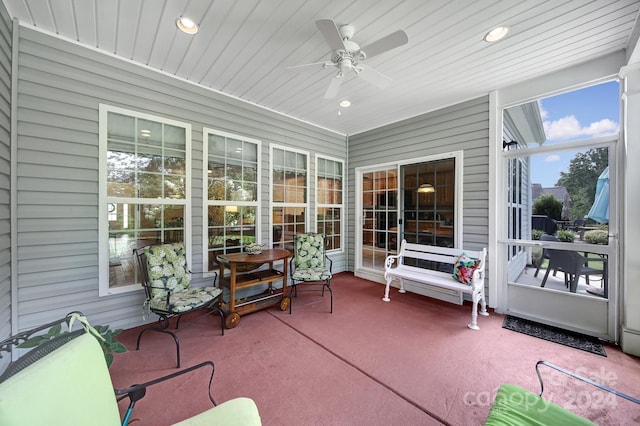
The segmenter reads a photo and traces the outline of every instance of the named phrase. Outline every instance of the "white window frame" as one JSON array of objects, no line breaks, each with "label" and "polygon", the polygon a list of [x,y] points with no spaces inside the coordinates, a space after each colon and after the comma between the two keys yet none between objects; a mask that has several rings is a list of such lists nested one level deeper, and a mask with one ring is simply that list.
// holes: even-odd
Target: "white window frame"
[{"label": "white window frame", "polygon": [[[310,208],[309,180],[310,172],[310,152],[281,145],[271,144],[269,148],[269,233],[269,246],[273,248],[273,229],[274,225],[273,220],[273,209],[276,207],[281,207],[285,208],[290,207],[300,207],[305,209],[305,232],[309,231],[309,223],[311,211]],[[306,203],[298,203],[274,202],[273,191],[273,176],[274,166],[273,161],[274,157],[273,152],[275,148],[287,152],[306,155],[306,172],[305,177],[306,199]]]},{"label": "white window frame", "polygon": [[[143,204],[145,203],[156,204],[173,205],[179,205],[184,206],[184,242],[186,250],[187,262],[191,264],[191,171],[192,167],[191,146],[191,124],[183,122],[104,104],[99,104],[99,182],[98,215],[99,247],[98,251],[99,257],[99,297],[143,290],[139,283],[111,288],[109,284],[109,238],[108,203],[116,203]],[[130,116],[139,119],[153,121],[185,129],[185,176],[186,182],[184,199],[168,199],[126,198],[108,197],[107,192],[108,113],[113,113]]]},{"label": "white window frame", "polygon": [[[202,259],[204,276],[213,276],[216,271],[209,271],[208,256],[209,249],[208,222],[208,206],[244,206],[255,207],[256,211],[255,228],[256,242],[260,244],[262,232],[261,223],[262,206],[261,187],[262,177],[261,179],[262,143],[260,140],[226,132],[211,128],[203,127],[203,212],[202,217],[203,241],[202,245],[203,251]],[[208,200],[208,169],[209,135],[214,135],[230,139],[238,140],[244,142],[256,144],[257,152],[257,178],[256,201],[240,201]]]},{"label": "white window frame", "polygon": [[[344,160],[323,155],[317,154],[315,157],[315,172],[314,176],[315,182],[315,203],[314,216],[316,224],[316,230],[318,225],[318,212],[320,208],[327,208],[340,209],[340,227],[339,231],[340,241],[340,246],[338,249],[328,250],[328,253],[341,253],[345,251],[345,222],[346,218],[344,214],[345,212],[345,167]],[[319,188],[318,182],[319,178],[318,169],[319,171],[318,163],[320,159],[333,162],[340,163],[342,172],[341,177],[341,182],[342,186],[341,191],[341,199],[339,204],[334,204],[320,203],[318,198]]]}]

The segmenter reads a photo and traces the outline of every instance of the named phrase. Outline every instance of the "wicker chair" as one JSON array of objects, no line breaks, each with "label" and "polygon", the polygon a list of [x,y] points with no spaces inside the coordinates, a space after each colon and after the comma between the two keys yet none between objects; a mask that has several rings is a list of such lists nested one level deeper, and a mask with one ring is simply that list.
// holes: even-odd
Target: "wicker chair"
[{"label": "wicker chair", "polygon": [[[142,330],[138,336],[136,350],[139,350],[141,337],[146,331],[154,331],[168,334],[174,339],[176,346],[177,367],[180,368],[180,347],[179,340],[176,334],[168,329],[171,319],[176,317],[175,330],[179,327],[181,316],[200,310],[206,310],[205,315],[216,312],[221,318],[221,332],[224,336],[224,313],[221,307],[223,290],[214,286],[207,287],[197,287],[191,285],[191,277],[187,267],[185,247],[183,243],[173,243],[147,246],[133,251],[136,255],[141,275],[141,283],[144,288],[146,296],[145,307],[160,317],[157,325],[152,325]],[[217,272],[213,281],[214,285],[217,277]]]}]

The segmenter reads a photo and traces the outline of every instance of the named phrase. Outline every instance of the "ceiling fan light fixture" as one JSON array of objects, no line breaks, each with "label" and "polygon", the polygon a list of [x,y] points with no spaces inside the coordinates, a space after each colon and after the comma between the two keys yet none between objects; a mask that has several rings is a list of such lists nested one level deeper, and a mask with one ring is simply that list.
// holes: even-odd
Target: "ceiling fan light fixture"
[{"label": "ceiling fan light fixture", "polygon": [[187,34],[193,35],[197,33],[199,29],[197,24],[192,20],[190,18],[184,17],[179,17],[176,22],[177,27],[182,31]]},{"label": "ceiling fan light fixture", "polygon": [[499,26],[491,30],[485,35],[484,40],[490,43],[496,42],[497,41],[505,37],[509,30],[510,29],[506,26]]},{"label": "ceiling fan light fixture", "polygon": [[426,183],[425,184],[421,184],[418,188],[417,192],[420,193],[434,193],[435,191],[435,189],[432,184]]}]

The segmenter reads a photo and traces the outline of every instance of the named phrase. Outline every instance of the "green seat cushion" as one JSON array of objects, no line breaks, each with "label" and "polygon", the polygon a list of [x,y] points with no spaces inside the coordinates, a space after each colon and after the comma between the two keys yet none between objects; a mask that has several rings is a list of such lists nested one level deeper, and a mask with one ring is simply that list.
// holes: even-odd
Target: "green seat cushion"
[{"label": "green seat cushion", "polygon": [[202,413],[178,423],[175,425],[184,426],[209,425],[240,426],[261,426],[261,421],[257,407],[252,399],[240,397],[225,402]]},{"label": "green seat cushion", "polygon": [[332,276],[331,272],[327,268],[321,267],[317,268],[302,268],[296,269],[292,275],[292,279],[295,281],[322,281],[330,279]]},{"label": "green seat cushion", "polygon": [[0,424],[4,426],[15,425],[119,425],[120,421],[118,406],[102,348],[94,336],[87,333],[81,335],[57,349],[0,384]]},{"label": "green seat cushion", "polygon": [[187,312],[202,306],[204,306],[217,297],[222,293],[222,289],[214,287],[190,287],[189,289],[171,294],[169,307],[166,306],[166,296],[160,297],[154,297],[150,300],[149,305],[152,309],[178,313],[179,312]]},{"label": "green seat cushion", "polygon": [[484,425],[507,425],[511,426],[516,425],[551,425],[555,426],[560,425],[594,425],[594,423],[544,399],[543,398],[520,387],[510,384],[504,384],[499,389],[496,395],[495,400]]}]

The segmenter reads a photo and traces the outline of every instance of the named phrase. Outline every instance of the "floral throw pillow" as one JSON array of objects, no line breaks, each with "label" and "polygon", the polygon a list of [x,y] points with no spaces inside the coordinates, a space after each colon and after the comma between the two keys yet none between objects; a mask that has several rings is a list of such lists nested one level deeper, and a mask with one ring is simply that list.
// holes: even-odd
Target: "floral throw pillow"
[{"label": "floral throw pillow", "polygon": [[452,275],[454,279],[464,284],[470,285],[472,281],[474,271],[480,266],[480,260],[473,259],[469,257],[466,253],[462,253],[458,258],[455,263],[453,267],[453,271]]}]

